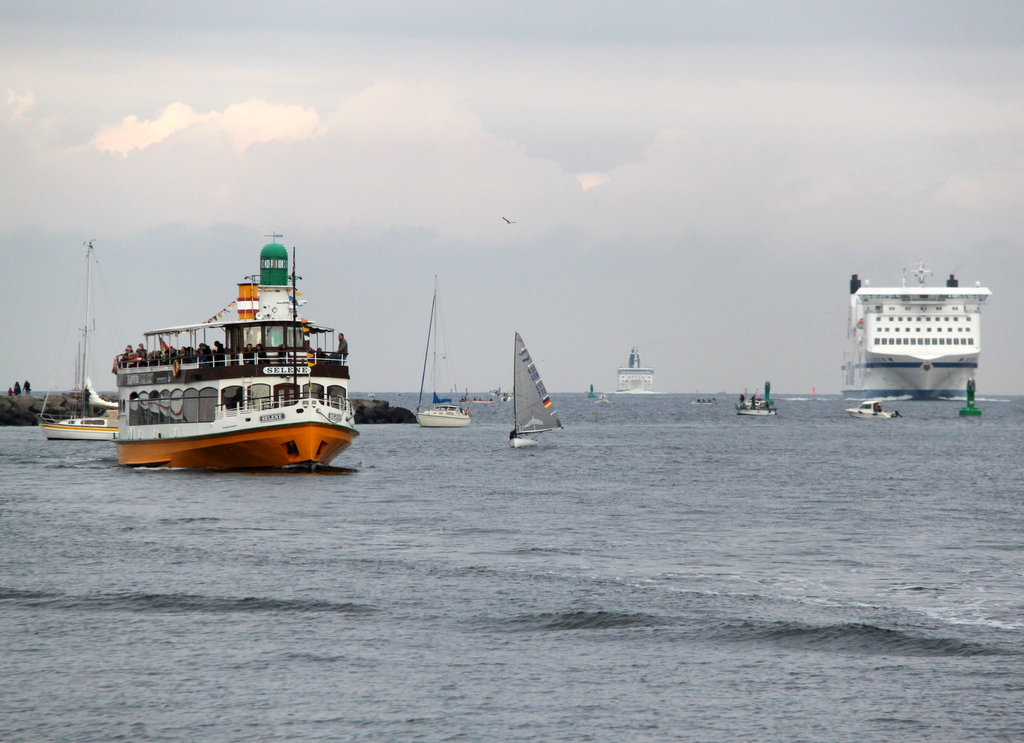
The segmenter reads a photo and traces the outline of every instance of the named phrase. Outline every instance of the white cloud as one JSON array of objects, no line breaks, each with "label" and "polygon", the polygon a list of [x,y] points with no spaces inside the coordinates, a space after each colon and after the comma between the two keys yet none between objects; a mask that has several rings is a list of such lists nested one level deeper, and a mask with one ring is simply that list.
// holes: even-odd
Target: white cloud
[{"label": "white cloud", "polygon": [[119,124],[100,129],[90,144],[98,150],[126,155],[136,149],[141,151],[170,137],[177,132],[200,125],[210,134],[226,133],[230,137],[236,154],[242,154],[252,143],[275,141],[302,141],[321,134],[326,130],[315,110],[298,106],[273,105],[261,99],[252,99],[244,103],[230,105],[223,112],[197,113],[187,104],[180,102],[173,103],[165,108],[159,118],[152,120],[142,120],[133,115],[123,118]]},{"label": "white cloud", "polygon": [[577,173],[575,176],[584,191],[599,187],[609,182],[610,178],[607,174],[600,172],[593,171],[591,172],[585,172]]},{"label": "white cloud", "polygon": [[28,91],[24,95],[16,93],[12,90],[8,90],[8,103],[13,105],[13,110],[10,115],[10,120],[17,120],[34,107],[35,103],[34,95],[32,91]]}]

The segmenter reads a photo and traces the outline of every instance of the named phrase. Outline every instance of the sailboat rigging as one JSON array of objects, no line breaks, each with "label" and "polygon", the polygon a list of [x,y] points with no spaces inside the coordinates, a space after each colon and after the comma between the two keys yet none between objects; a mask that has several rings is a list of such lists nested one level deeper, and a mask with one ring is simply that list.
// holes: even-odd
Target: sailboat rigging
[{"label": "sailboat rigging", "polygon": [[[104,400],[94,391],[89,373],[90,365],[90,335],[93,329],[92,306],[92,283],[94,258],[92,241],[85,242],[87,267],[86,308],[86,317],[81,346],[81,358],[76,360],[76,386],[80,393],[80,402],[76,417],[74,413],[64,417],[45,412],[51,395],[49,389],[44,399],[42,411],[37,417],[41,430],[46,438],[52,440],[113,440],[117,433],[117,404]],[[108,415],[92,416],[93,408],[112,412]]]},{"label": "sailboat rigging", "polygon": [[536,446],[538,441],[530,436],[548,431],[562,429],[562,424],[531,357],[518,331],[515,335],[514,362],[514,426],[509,436],[510,444],[513,448]]},{"label": "sailboat rigging", "polygon": [[[438,379],[440,374],[439,363],[449,363],[447,348],[438,353],[438,344],[439,336],[444,343],[444,334],[440,327],[441,323],[440,312],[438,305],[438,283],[435,275],[435,284],[430,316],[417,411],[417,421],[421,427],[466,427],[471,423],[470,411],[461,407],[453,402],[452,398],[438,396],[437,391]],[[423,407],[423,397],[427,366],[431,360],[432,392],[432,404],[428,407]],[[431,358],[431,347],[434,353]]]}]

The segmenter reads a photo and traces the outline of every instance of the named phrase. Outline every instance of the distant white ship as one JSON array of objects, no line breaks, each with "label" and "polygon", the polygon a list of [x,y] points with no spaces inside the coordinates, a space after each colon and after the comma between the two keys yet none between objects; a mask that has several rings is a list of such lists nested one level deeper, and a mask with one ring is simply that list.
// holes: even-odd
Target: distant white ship
[{"label": "distant white ship", "polygon": [[631,351],[627,366],[618,369],[618,378],[617,393],[653,393],[653,382],[654,370],[650,367],[643,367],[638,350],[634,345]]},{"label": "distant white ship", "polygon": [[905,277],[902,287],[874,288],[854,274],[851,279],[848,336],[851,349],[844,354],[843,375],[844,397],[857,399],[898,397],[924,399],[964,397],[967,380],[975,376],[980,352],[980,307],[992,293],[979,285],[960,289],[958,280],[951,273],[945,287],[926,287],[926,278],[930,273],[922,260],[914,272],[918,286],[907,287]]}]

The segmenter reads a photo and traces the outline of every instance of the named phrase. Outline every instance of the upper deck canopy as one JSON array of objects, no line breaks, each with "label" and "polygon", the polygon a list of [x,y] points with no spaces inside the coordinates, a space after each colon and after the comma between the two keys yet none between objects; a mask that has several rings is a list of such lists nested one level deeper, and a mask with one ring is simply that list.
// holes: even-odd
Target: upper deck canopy
[{"label": "upper deck canopy", "polygon": [[254,325],[299,325],[309,328],[312,333],[333,333],[335,329],[307,322],[287,320],[267,321],[227,321],[177,326],[147,331],[143,334],[148,337],[163,335],[172,335],[182,333],[189,333],[204,330],[238,326],[252,327]]}]

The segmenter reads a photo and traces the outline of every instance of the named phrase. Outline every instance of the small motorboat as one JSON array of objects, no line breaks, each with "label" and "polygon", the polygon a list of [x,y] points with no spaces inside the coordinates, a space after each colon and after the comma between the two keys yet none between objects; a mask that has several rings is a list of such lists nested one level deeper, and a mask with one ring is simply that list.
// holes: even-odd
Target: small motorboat
[{"label": "small motorboat", "polygon": [[777,411],[770,396],[771,387],[770,382],[766,382],[764,386],[764,396],[759,400],[755,393],[748,398],[741,394],[740,401],[736,403],[737,414],[747,416],[768,416],[777,415]]},{"label": "small motorboat", "polygon": [[694,400],[692,404],[699,405],[712,405],[717,404],[717,398],[699,398],[696,400]]},{"label": "small motorboat", "polygon": [[858,407],[846,409],[850,416],[856,418],[885,419],[903,417],[896,411],[886,411],[882,409],[882,401],[875,399],[863,401]]},{"label": "small motorboat", "polygon": [[599,394],[596,399],[596,403],[610,403],[610,400],[607,395],[603,394]]}]

